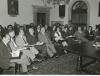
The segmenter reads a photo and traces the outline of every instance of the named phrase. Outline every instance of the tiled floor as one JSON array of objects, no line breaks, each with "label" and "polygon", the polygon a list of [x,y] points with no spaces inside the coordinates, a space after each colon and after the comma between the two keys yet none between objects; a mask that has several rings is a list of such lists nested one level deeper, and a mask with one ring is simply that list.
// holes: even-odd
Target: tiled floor
[{"label": "tiled floor", "polygon": [[[75,74],[79,74],[76,70],[76,64],[77,56],[72,54],[66,54],[68,55],[63,55],[57,58],[52,58],[42,62],[38,63],[34,63],[34,65],[39,67],[39,69],[37,70],[30,70],[29,74],[36,75],[40,75],[40,74],[44,75],[42,74],[51,75],[63,75],[68,74],[66,75],[71,74],[71,75]],[[84,59],[85,62],[89,61],[89,59]],[[93,69],[95,68],[94,65],[91,65]],[[99,66],[100,68],[99,63],[97,67],[99,68]],[[81,73],[83,75],[87,73]]]},{"label": "tiled floor", "polygon": [[[41,63],[36,64],[36,66],[40,67],[39,68],[39,70],[34,70],[30,72],[33,74],[72,74],[73,73],[75,69],[76,57],[70,54],[66,55],[64,55],[57,58],[55,58],[49,59]],[[73,60],[74,60],[74,61],[73,62]]]}]

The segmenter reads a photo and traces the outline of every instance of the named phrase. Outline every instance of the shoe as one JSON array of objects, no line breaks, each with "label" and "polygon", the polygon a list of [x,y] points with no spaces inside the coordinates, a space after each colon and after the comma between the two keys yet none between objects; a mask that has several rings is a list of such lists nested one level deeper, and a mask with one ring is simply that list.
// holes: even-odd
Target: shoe
[{"label": "shoe", "polygon": [[34,62],[41,62],[43,60],[41,59],[34,59]]},{"label": "shoe", "polygon": [[68,53],[65,49],[64,52],[65,54],[69,54]]},{"label": "shoe", "polygon": [[35,66],[34,67],[33,65],[32,70],[37,70],[39,68]]}]

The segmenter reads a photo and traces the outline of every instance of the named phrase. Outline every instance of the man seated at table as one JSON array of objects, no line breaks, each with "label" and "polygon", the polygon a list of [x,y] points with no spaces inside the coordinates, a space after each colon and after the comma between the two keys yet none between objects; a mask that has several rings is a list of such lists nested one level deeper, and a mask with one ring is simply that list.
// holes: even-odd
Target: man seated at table
[{"label": "man seated at table", "polygon": [[89,40],[85,38],[85,33],[81,30],[83,29],[79,26],[77,31],[76,31],[74,35],[77,39],[78,40],[80,41],[78,42],[88,42]]},{"label": "man seated at table", "polygon": [[9,59],[12,58],[11,52],[12,54],[12,52],[9,47],[8,44],[10,40],[10,37],[7,31],[6,30],[2,36],[2,41],[0,43],[0,68],[5,69],[3,70],[7,70],[10,66],[11,63],[17,63],[22,65],[22,69],[23,73],[27,74],[26,73],[28,72],[27,65],[29,65],[29,63],[27,59],[27,57],[22,54],[21,58],[17,59]]}]

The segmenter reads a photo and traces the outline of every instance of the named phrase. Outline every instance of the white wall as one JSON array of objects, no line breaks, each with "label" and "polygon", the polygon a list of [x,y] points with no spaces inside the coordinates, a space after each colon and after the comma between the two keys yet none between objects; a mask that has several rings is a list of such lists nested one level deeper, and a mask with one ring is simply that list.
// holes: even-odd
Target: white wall
[{"label": "white wall", "polygon": [[[5,26],[9,24],[14,24],[12,23],[16,22],[20,24],[28,24],[32,22],[33,22],[33,10],[32,5],[44,6],[43,2],[40,1],[42,0],[19,0],[19,15],[16,17],[12,17],[8,15],[7,0],[0,0],[0,24]],[[91,8],[90,9],[90,20],[89,21],[91,26],[95,26],[96,24],[100,24],[100,17],[98,17],[98,8],[99,2],[100,0],[87,0]],[[68,23],[68,16],[69,18],[68,14],[69,16],[68,11],[69,6],[72,2],[73,1],[75,0],[70,0],[70,1],[69,5],[66,5],[66,10],[65,17],[63,19],[59,18],[59,7],[57,6],[54,7],[56,8],[53,7],[50,12],[50,21],[64,21],[64,24]]]},{"label": "white wall", "polygon": [[16,17],[12,17],[8,15],[7,1],[8,0],[0,0],[0,24],[4,26],[8,25],[9,24],[14,24],[12,23],[16,22],[20,24],[28,24],[32,22],[33,22],[33,10],[32,5],[34,5],[43,6],[43,2],[40,1],[42,0],[19,0],[19,15]]},{"label": "white wall", "polygon": [[[100,24],[100,17],[98,17],[99,2],[100,2],[100,0],[84,0],[85,1],[88,2],[89,5],[90,7],[90,9],[89,10],[91,11],[89,12],[89,25],[91,25],[92,26],[95,27],[96,24]],[[70,3],[68,5],[66,5],[66,13],[65,13],[65,18],[64,19],[59,18],[59,7],[57,6],[51,10],[51,21],[64,21],[64,24],[68,23],[68,18],[69,16],[68,15],[70,15],[70,13],[68,13],[69,10],[68,9],[70,5],[73,3],[73,1],[75,1],[75,0],[70,0]],[[77,1],[77,0],[76,1]]]},{"label": "white wall", "polygon": [[68,23],[68,5],[66,5],[66,7],[65,12],[66,10],[65,17],[64,18],[60,18],[59,15],[59,6],[57,4],[56,6],[52,8],[50,14],[51,14],[50,19],[50,21],[64,21],[64,24]]},{"label": "white wall", "polygon": [[99,4],[100,0],[89,0],[90,8],[91,6],[90,11],[90,25],[94,27],[95,27],[96,24],[100,24],[100,16],[99,18],[98,13],[99,9],[98,11],[99,7]]}]

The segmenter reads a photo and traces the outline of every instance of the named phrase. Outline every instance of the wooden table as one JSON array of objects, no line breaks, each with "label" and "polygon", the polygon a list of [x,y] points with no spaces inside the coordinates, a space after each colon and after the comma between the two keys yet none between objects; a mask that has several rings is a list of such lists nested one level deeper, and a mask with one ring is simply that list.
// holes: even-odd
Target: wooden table
[{"label": "wooden table", "polygon": [[[78,56],[77,59],[77,66],[76,70],[80,72],[81,73],[83,71],[88,72],[94,74],[96,73],[94,72],[90,72],[86,70],[86,67],[90,65],[91,64],[92,64],[97,61],[100,62],[100,50],[98,50],[93,46],[93,42],[84,43],[80,43],[80,44],[72,39],[71,39],[67,40],[67,41],[69,45],[68,47],[64,47],[61,49],[66,50],[69,52],[77,55]],[[82,58],[84,57],[89,58],[93,60],[85,64],[83,64],[83,59]]]}]

